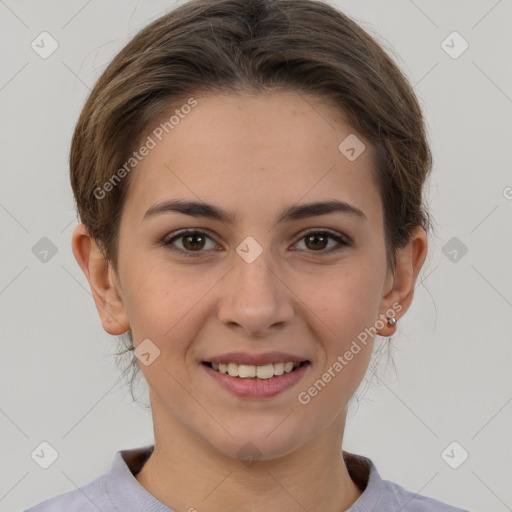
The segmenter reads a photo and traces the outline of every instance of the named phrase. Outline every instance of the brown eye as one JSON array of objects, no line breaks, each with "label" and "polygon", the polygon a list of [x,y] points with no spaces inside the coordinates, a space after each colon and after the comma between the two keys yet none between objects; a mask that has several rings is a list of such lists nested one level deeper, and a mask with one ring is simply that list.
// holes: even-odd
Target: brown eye
[{"label": "brown eye", "polygon": [[[188,231],[183,231],[170,238],[165,238],[162,242],[165,246],[174,251],[181,253],[186,256],[200,256],[202,252],[206,252],[202,249],[214,249],[216,245],[214,241],[205,233],[201,231],[187,230]],[[213,243],[210,247],[206,247],[208,239]]]},{"label": "brown eye", "polygon": [[[186,256],[196,257],[209,250],[215,250],[216,244],[212,238],[203,231],[193,230],[185,230],[171,237],[164,238],[161,243],[166,247],[173,251]],[[318,253],[318,256],[330,254],[338,251],[349,245],[345,238],[329,231],[310,231],[299,240],[299,242],[304,241],[305,251],[311,253]],[[208,248],[208,241],[212,242]]]},{"label": "brown eye", "polygon": [[[304,244],[308,252],[328,253],[327,254],[334,252],[341,249],[345,246],[349,245],[347,241],[340,236],[329,231],[311,231],[302,237],[300,241],[304,241]],[[336,242],[333,246],[327,248],[330,241]]]},{"label": "brown eye", "polygon": [[306,246],[311,249],[325,249],[327,245],[328,241],[330,237],[321,234],[317,235],[318,234],[312,234],[305,237],[306,242]]},{"label": "brown eye", "polygon": [[191,235],[187,235],[182,237],[183,241],[183,246],[188,250],[194,250],[201,249],[204,245],[205,238],[200,234],[193,234]]}]

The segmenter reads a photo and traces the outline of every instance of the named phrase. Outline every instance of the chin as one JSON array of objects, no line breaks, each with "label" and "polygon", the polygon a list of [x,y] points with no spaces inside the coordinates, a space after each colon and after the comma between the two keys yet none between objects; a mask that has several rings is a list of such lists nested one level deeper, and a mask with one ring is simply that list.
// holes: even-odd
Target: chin
[{"label": "chin", "polygon": [[[296,429],[294,432],[289,426],[279,425],[279,421],[273,423],[272,428],[267,428],[268,422],[265,422],[265,428],[258,428],[258,422],[250,421],[243,425],[238,425],[235,429],[232,424],[227,430],[232,434],[232,437],[227,434],[222,435],[221,439],[208,439],[209,444],[216,450],[229,457],[240,460],[250,467],[258,461],[271,460],[281,458],[298,449],[302,446],[305,441]],[[298,424],[297,429],[301,428]]]}]

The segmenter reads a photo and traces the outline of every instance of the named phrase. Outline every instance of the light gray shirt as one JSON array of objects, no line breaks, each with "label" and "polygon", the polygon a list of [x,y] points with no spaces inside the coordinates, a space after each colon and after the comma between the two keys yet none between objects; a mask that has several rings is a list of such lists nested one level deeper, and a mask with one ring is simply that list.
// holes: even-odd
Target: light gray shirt
[{"label": "light gray shirt", "polygon": [[[154,445],[139,448],[119,451],[115,454],[110,470],[86,485],[46,500],[22,512],[175,512],[159,501],[138,483],[134,476],[138,473],[151,455]],[[428,497],[410,492],[395,483],[382,479],[372,461],[366,457],[343,451],[343,456],[351,478],[363,492],[359,499],[345,512],[470,512]]]}]

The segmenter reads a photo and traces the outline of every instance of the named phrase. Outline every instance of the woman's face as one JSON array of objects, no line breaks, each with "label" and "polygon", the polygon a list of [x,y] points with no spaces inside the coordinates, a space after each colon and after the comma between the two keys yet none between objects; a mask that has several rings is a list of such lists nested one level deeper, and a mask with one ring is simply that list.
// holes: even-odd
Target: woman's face
[{"label": "woman's face", "polygon": [[[334,110],[309,97],[290,92],[253,96],[220,96],[196,97],[197,103],[161,140],[148,131],[156,144],[133,171],[120,225],[118,281],[123,304],[141,360],[139,364],[149,387],[156,428],[181,429],[225,454],[236,457],[248,441],[262,460],[285,455],[330,429],[339,433],[343,429],[347,404],[365,374],[372,349],[372,331],[363,344],[365,328],[382,328],[382,319],[391,306],[392,275],[386,264],[382,203],[371,173],[374,153],[368,142],[348,125],[331,116]],[[249,381],[216,372],[204,364],[231,352],[257,356],[279,351],[287,356],[269,354],[273,362],[308,361],[297,378],[291,375]],[[204,203],[209,206],[178,212],[161,205],[173,201]],[[333,201],[346,202],[353,210],[315,208],[300,210],[303,205]],[[226,219],[218,220],[210,211],[225,211]],[[230,355],[224,363],[243,361],[238,355]],[[194,236],[177,236],[185,229],[196,231]],[[352,348],[353,358],[343,357]],[[290,385],[281,390],[280,381]],[[282,217],[287,210],[296,214]]]}]

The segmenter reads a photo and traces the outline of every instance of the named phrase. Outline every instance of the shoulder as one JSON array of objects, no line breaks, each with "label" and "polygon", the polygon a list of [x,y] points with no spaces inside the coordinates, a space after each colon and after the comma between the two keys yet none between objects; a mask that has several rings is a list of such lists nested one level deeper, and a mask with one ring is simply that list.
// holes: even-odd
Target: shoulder
[{"label": "shoulder", "polygon": [[408,491],[401,486],[393,482],[386,480],[382,480],[382,486],[381,503],[378,505],[389,506],[389,510],[399,510],[402,512],[470,512],[468,511],[451,505],[429,497]]},{"label": "shoulder", "polygon": [[388,512],[470,512],[426,496],[411,492],[394,482],[382,479],[372,460],[364,456],[343,451],[343,456],[351,478],[362,491],[361,497],[351,506],[347,512],[374,512],[384,510]]},{"label": "shoulder", "polygon": [[108,506],[111,504],[106,491],[106,479],[104,474],[95,480],[81,487],[50,498],[23,511],[24,512],[98,512],[99,509],[103,512],[109,512],[114,509]]},{"label": "shoulder", "polygon": [[156,510],[168,511],[169,509],[161,504],[138,483],[134,476],[140,470],[151,454],[154,446],[148,446],[118,451],[114,456],[110,468],[96,479],[82,486],[46,500],[22,512],[117,512],[121,510],[141,510],[146,509],[149,503]]}]

